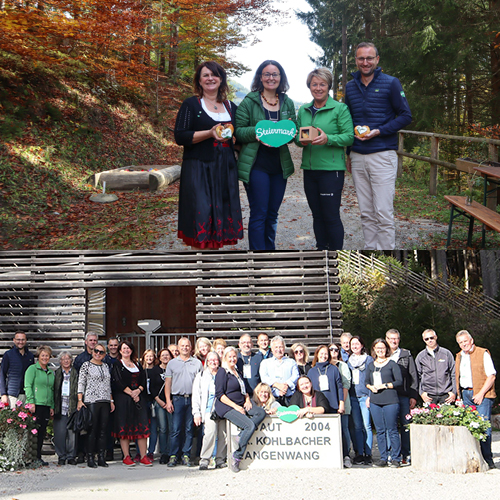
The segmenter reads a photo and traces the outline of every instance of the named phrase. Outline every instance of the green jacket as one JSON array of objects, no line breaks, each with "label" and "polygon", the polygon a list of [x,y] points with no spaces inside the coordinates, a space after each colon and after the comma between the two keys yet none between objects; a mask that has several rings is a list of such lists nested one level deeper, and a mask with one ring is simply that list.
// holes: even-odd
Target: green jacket
[{"label": "green jacket", "polygon": [[344,148],[353,144],[354,138],[354,132],[352,119],[348,108],[346,104],[335,101],[332,97],[328,97],[326,104],[323,108],[319,109],[313,118],[311,108],[314,101],[301,107],[298,112],[297,124],[299,130],[300,127],[311,126],[317,127],[324,131],[328,138],[327,144],[323,145],[314,145],[301,146],[298,133],[295,140],[299,146],[304,148],[302,158],[301,168],[311,170],[346,170],[345,157],[345,152]]},{"label": "green jacket", "polygon": [[[236,113],[236,122],[235,135],[238,142],[242,144],[242,148],[239,156],[238,167],[239,179],[246,183],[249,183],[250,172],[255,161],[260,144],[256,139],[255,126],[259,121],[266,119],[259,92],[249,92],[238,107]],[[294,165],[287,145],[280,146],[280,158],[283,175],[285,179],[294,173]],[[282,120],[292,119],[296,124],[295,107],[293,101],[284,94],[280,94],[280,107]]]},{"label": "green jacket", "polygon": [[54,410],[54,385],[55,377],[53,371],[49,368],[45,372],[41,367],[37,360],[36,364],[29,366],[25,373],[25,386],[26,402],[31,404],[47,406]]}]

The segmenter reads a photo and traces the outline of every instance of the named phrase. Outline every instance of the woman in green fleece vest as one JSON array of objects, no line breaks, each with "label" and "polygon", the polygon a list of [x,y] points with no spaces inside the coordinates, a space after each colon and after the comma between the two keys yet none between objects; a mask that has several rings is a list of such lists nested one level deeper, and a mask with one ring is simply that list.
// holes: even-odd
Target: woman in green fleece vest
[{"label": "woman in green fleece vest", "polygon": [[295,104],[285,93],[289,88],[288,81],[284,70],[278,62],[269,59],[262,63],[257,70],[252,83],[251,90],[236,110],[236,126],[235,135],[242,147],[238,163],[239,179],[244,182],[250,206],[250,218],[248,226],[249,248],[253,250],[274,250],[278,216],[278,212],[285,193],[287,178],[295,171],[287,144],[278,148],[270,147],[259,141],[256,136],[255,125],[262,120],[278,121],[292,119],[295,123]]},{"label": "woman in green fleece vest", "polygon": [[334,77],[327,68],[319,68],[312,71],[307,78],[307,83],[314,100],[299,109],[297,123],[299,127],[315,127],[320,134],[311,142],[299,142],[305,138],[299,133],[296,137],[297,145],[304,147],[301,166],[304,176],[304,189],[313,217],[313,226],[318,250],[341,250],[343,246],[344,230],[340,215],[340,207],[346,167],[344,147],[352,145],[354,138],[353,122],[348,107],[329,96],[329,91],[332,87]]}]

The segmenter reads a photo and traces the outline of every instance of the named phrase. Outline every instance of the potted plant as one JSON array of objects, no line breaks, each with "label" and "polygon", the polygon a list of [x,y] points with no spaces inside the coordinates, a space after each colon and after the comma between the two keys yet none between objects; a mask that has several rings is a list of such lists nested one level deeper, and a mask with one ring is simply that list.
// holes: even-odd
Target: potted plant
[{"label": "potted plant", "polygon": [[453,405],[430,405],[420,408],[413,409],[407,417],[411,424],[411,434],[412,466],[419,470],[434,472],[448,472],[461,473],[487,471],[488,467],[481,454],[479,441],[484,441],[491,424],[479,414],[474,406],[467,407],[459,402]]},{"label": "potted plant", "polygon": [[13,410],[8,404],[0,402],[0,471],[12,471],[17,470],[33,462],[36,456],[36,436],[38,432],[37,428],[36,419],[32,412],[34,406],[29,404],[23,405],[20,401]]}]

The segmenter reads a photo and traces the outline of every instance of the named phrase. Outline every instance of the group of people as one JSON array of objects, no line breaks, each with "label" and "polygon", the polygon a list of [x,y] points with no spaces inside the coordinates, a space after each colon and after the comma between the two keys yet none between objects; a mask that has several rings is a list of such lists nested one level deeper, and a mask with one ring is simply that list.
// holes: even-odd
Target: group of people
[{"label": "group of people", "polygon": [[[346,170],[352,173],[359,204],[366,249],[385,250],[395,249],[395,231],[393,207],[397,169],[398,130],[408,125],[412,118],[405,94],[398,79],[381,72],[377,48],[371,43],[363,42],[356,48],[356,64],[358,68],[345,90],[345,103],[336,102],[329,94],[333,86],[333,74],[326,68],[317,68],[307,76],[306,83],[312,94],[312,101],[302,106],[296,115],[294,102],[286,95],[289,86],[285,70],[276,60],[266,60],[257,68],[250,90],[239,106],[227,100],[229,88],[225,71],[217,62],[209,61],[199,65],[194,76],[194,96],[185,100],[178,113],[175,128],[175,141],[184,148],[179,197],[178,236],[188,245],[204,249],[236,244],[243,236],[243,225],[239,194],[238,179],[243,182],[250,206],[248,229],[249,249],[254,250],[274,250],[279,210],[284,196],[288,177],[295,172],[288,144],[273,148],[257,136],[255,127],[262,119],[274,122],[291,119],[298,127],[315,127],[319,135],[310,142],[301,142],[300,134],[290,139],[303,149],[301,167],[304,171],[304,189],[313,217],[313,227],[318,250],[339,250],[343,247],[344,230],[340,215],[341,198]],[[367,129],[361,136],[353,131],[359,126]]]},{"label": "group of people", "polygon": [[[496,373],[489,351],[476,346],[470,333],[463,329],[455,335],[461,351],[455,357],[437,343],[437,333],[426,329],[422,335],[426,347],[414,358],[409,350],[400,347],[400,335],[397,329],[389,329],[385,337],[374,340],[369,353],[361,336],[344,332],[338,342],[317,346],[312,357],[305,343],[294,343],[288,352],[282,336],[269,337],[264,331],[257,336],[258,349],[254,350],[251,335],[242,334],[237,347],[228,346],[224,339],[198,338],[194,348],[187,337],[156,353],[148,348],[139,360],[133,343],[108,338],[108,353],[94,332],[85,336],[85,350],[74,359],[67,350],[58,354],[59,366],[54,372],[49,365],[52,354],[49,346],[37,347],[37,362],[26,346],[26,334],[18,331],[14,337],[14,347],[5,353],[0,368],[0,390],[2,402],[14,407],[19,401],[33,405],[39,427],[37,455],[44,466],[41,451],[48,420],[54,417],[54,443],[59,465],[78,463],[78,452],[85,452],[89,468],[107,467],[115,438],[120,440],[123,464],[132,468],[137,463],[151,467],[158,445],[161,464],[193,466],[192,456],[199,457],[199,470],[207,470],[212,459],[216,468],[230,467],[232,471],[238,472],[250,438],[266,416],[275,414],[280,406],[299,406],[298,417],[312,417],[317,414],[340,414],[344,466],[366,465],[399,467],[410,462],[408,415],[420,397],[424,403],[451,404],[459,397],[467,405],[474,405],[482,416],[489,420],[494,399]],[[69,423],[82,411],[89,411],[88,435],[83,440]],[[227,464],[226,419],[240,429]],[[480,448],[485,460],[492,469],[491,428]],[[372,463],[372,420],[375,425],[380,459]],[[130,442],[135,442],[137,453],[132,459]],[[193,451],[193,439],[196,435],[197,449]],[[351,460],[351,442],[354,454]]]}]

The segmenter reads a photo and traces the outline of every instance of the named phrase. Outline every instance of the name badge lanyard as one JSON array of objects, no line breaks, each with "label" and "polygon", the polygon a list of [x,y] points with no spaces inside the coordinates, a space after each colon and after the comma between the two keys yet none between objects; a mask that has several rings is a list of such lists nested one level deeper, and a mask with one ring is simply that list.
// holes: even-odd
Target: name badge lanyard
[{"label": "name badge lanyard", "polygon": [[318,369],[317,367],[319,374],[319,380],[318,378],[319,384],[319,390],[323,392],[329,390],[329,383],[327,373],[328,366],[325,367],[325,372],[322,374],[318,366]]}]

